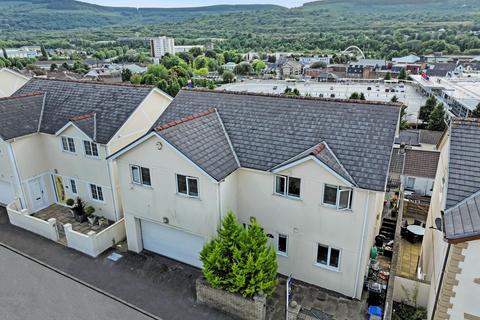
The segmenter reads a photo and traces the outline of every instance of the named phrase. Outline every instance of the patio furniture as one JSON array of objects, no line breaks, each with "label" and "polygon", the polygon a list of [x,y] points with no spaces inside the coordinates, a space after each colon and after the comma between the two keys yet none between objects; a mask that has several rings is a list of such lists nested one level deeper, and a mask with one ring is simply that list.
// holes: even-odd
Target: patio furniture
[{"label": "patio furniture", "polygon": [[415,235],[420,236],[424,236],[425,232],[425,228],[420,225],[413,224],[415,225],[409,225],[407,228],[407,230]]},{"label": "patio furniture", "polygon": [[422,221],[415,219],[414,221],[414,225],[416,225],[421,226],[422,222]]}]

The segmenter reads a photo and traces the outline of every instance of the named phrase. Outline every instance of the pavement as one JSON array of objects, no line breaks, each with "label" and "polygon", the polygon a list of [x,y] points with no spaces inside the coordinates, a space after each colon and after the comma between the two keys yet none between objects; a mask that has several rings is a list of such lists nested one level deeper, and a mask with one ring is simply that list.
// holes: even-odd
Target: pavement
[{"label": "pavement", "polygon": [[[5,208],[0,207],[0,242],[88,284],[93,286],[160,318],[167,320],[173,319],[194,320],[208,319],[215,320],[232,319],[232,317],[210,308],[195,303],[195,279],[201,275],[201,270],[149,252],[136,253],[111,249],[96,258],[92,258],[79,252],[20,228],[10,225]],[[19,291],[19,296],[29,300],[21,304],[24,308],[30,303],[38,304],[51,294],[51,286],[41,286],[42,282],[33,282],[32,293],[23,295],[24,291]],[[67,310],[78,310],[88,312],[88,305],[77,303],[74,296],[82,294],[78,290],[78,294],[72,293],[71,299],[63,300]],[[10,286],[15,286],[15,278],[20,282],[22,272],[30,272],[33,267],[20,268],[20,264],[16,263],[12,267],[17,270],[4,275],[13,277]],[[84,319],[80,317],[66,315],[62,313],[63,317],[39,317],[35,320],[66,319]],[[118,262],[108,261],[107,256],[114,251],[124,255]],[[0,259],[0,274],[11,268],[12,264],[7,264],[5,259]],[[3,319],[2,296],[1,291],[4,287],[3,277],[1,277],[0,301],[1,319]],[[123,319],[108,315],[104,317],[98,315],[87,319]],[[71,296],[71,292],[66,288],[60,288],[66,298]],[[32,280],[31,276],[25,273],[25,278]],[[63,285],[62,280],[57,280],[58,285]],[[85,302],[91,301],[88,297],[84,297]],[[27,284],[19,282],[20,287]],[[106,307],[100,310],[111,310]]]}]

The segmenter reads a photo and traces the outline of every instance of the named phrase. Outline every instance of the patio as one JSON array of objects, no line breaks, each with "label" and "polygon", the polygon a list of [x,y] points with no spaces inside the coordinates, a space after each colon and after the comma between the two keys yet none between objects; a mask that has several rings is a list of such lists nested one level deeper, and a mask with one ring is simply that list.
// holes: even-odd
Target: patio
[{"label": "patio", "polygon": [[[34,217],[47,221],[51,218],[56,218],[57,224],[62,226],[66,224],[71,224],[74,231],[76,231],[83,234],[87,234],[91,231],[98,233],[107,228],[108,226],[105,225],[99,226],[97,222],[93,227],[88,221],[80,223],[76,221],[69,211],[71,210],[67,207],[54,204],[48,207],[33,214]],[[110,221],[108,225],[111,225]],[[61,237],[64,237],[63,233]]]},{"label": "patio", "polygon": [[413,244],[404,239],[400,239],[400,243],[399,262],[397,266],[397,275],[403,277],[411,279],[416,279],[417,275],[417,266],[420,254],[422,243],[418,242]]}]

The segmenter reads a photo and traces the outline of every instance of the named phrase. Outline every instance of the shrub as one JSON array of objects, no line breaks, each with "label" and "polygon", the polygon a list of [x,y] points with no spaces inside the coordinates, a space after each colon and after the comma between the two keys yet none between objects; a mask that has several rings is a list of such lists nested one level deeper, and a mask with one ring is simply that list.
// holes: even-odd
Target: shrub
[{"label": "shrub", "polygon": [[90,216],[91,215],[95,212],[95,209],[91,206],[87,206],[89,207],[86,207],[84,211],[86,215]]},{"label": "shrub", "polygon": [[73,206],[75,202],[73,199],[69,198],[66,200],[66,205],[71,206]]},{"label": "shrub", "polygon": [[203,272],[204,276],[210,285],[215,288],[220,288],[233,293],[238,293],[248,298],[260,293],[271,295],[275,290],[277,283],[277,264],[275,251],[272,247],[267,245],[268,240],[263,230],[254,220],[247,230],[243,229],[237,220],[233,212],[229,211],[223,220],[221,225],[218,230],[218,235],[205,245],[200,254],[200,258],[203,263]]}]

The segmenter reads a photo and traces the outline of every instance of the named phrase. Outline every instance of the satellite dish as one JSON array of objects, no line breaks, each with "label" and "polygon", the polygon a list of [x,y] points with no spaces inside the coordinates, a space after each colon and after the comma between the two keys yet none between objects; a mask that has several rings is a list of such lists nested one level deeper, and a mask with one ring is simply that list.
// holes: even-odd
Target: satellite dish
[{"label": "satellite dish", "polygon": [[439,217],[435,219],[435,225],[437,230],[442,231],[442,218]]}]

